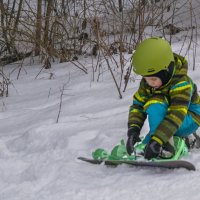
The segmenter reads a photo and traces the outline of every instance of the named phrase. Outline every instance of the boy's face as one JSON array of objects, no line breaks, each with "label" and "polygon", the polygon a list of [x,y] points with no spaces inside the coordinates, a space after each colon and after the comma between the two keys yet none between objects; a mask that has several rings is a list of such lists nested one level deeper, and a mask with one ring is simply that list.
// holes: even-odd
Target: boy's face
[{"label": "boy's face", "polygon": [[162,86],[162,82],[160,78],[159,77],[155,77],[154,76],[150,77],[144,77],[144,78],[149,86],[150,86],[155,89],[156,89]]}]

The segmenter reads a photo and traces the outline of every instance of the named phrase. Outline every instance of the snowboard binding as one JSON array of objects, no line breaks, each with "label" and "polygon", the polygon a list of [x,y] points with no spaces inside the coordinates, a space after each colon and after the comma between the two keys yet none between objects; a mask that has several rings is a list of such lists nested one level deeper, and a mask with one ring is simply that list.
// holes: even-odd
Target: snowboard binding
[{"label": "snowboard binding", "polygon": [[[115,146],[110,153],[107,151],[103,149],[99,148],[95,150],[92,154],[93,159],[98,160],[111,160],[109,161],[120,160],[128,161],[135,160],[142,160],[143,158],[144,151],[145,147],[145,144],[142,142],[143,138],[141,138],[141,142],[136,143],[136,144],[134,147],[135,151],[134,151],[133,155],[129,155],[127,152],[125,143],[123,139],[121,140],[120,144]],[[170,155],[170,157],[163,154],[163,153],[157,158],[151,159],[154,161],[163,161],[179,160],[180,158],[188,155],[188,148],[186,144],[184,139],[183,139],[179,137],[175,136],[173,137],[174,141],[174,145],[175,151],[174,155]]]}]

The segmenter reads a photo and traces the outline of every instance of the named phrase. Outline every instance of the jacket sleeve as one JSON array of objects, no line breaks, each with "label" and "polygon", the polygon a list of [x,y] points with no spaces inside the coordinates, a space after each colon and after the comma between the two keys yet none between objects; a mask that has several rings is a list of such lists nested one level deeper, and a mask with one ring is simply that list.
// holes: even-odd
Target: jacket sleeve
[{"label": "jacket sleeve", "polygon": [[143,125],[146,118],[146,114],[143,107],[146,101],[146,99],[145,90],[140,86],[137,92],[134,94],[133,99],[133,103],[130,107],[129,112],[128,125],[129,129],[131,127],[135,128],[135,131],[140,132],[141,129]]},{"label": "jacket sleeve", "polygon": [[159,138],[165,143],[175,134],[181,125],[188,112],[189,106],[191,99],[193,87],[193,85],[192,81],[188,80],[184,80],[180,82],[179,82],[172,86],[169,92],[170,98],[170,104],[168,108],[167,114],[156,130],[154,134],[155,136]]}]

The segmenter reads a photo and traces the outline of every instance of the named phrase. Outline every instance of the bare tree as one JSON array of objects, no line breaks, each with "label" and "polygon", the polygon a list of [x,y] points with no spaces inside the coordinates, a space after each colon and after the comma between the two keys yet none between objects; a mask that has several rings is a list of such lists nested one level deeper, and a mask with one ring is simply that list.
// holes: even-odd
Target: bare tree
[{"label": "bare tree", "polygon": [[45,20],[44,35],[43,39],[45,48],[49,48],[48,47],[50,44],[49,38],[49,34],[50,24],[51,14],[53,10],[53,0],[48,0],[47,5]]},{"label": "bare tree", "polygon": [[8,25],[9,27],[8,22],[8,8],[5,7],[3,0],[0,0],[0,4],[1,16],[1,22],[2,36],[4,40],[6,48],[10,54],[12,52],[12,48],[9,40],[9,32]]},{"label": "bare tree", "polygon": [[37,13],[36,28],[36,37],[35,50],[35,54],[36,56],[40,54],[40,50],[41,50],[40,46],[41,44],[42,28],[42,0],[38,0],[37,3]]},{"label": "bare tree", "polygon": [[[71,62],[73,65],[86,73],[88,72],[83,63],[77,59],[83,55],[92,57],[92,80],[95,80],[95,74],[98,81],[105,66],[110,71],[121,98],[121,87],[125,88],[131,75],[130,70],[126,65],[129,61],[124,54],[130,54],[130,58],[132,52],[140,41],[147,37],[155,36],[164,37],[170,41],[177,40],[179,31],[184,31],[180,39],[184,42],[180,52],[186,55],[189,51],[193,51],[193,62],[195,62],[197,41],[197,37],[199,24],[198,18],[200,4],[192,5],[197,1],[177,0],[167,0],[163,1],[157,0],[69,0],[37,0],[36,5],[33,5],[35,1],[27,0],[0,0],[0,65],[6,64],[5,57],[12,55],[11,62],[15,61],[19,58],[23,59],[23,53],[33,51],[35,55],[41,55],[41,60],[43,68],[47,68],[51,67],[51,62],[57,59],[60,62]],[[125,71],[127,73],[125,86],[123,84],[123,79]],[[186,18],[185,13],[188,13],[188,19]],[[184,14],[181,10],[184,9]]]}]

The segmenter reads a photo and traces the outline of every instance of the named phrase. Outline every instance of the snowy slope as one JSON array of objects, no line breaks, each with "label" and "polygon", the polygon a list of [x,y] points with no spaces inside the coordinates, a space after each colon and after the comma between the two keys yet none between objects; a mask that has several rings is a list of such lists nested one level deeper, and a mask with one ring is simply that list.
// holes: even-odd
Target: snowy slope
[{"label": "snowy slope", "polygon": [[[126,166],[120,166],[116,168],[108,168],[102,165],[98,166],[90,165],[77,160],[77,156],[90,156],[92,151],[99,147],[111,150],[113,146],[119,143],[122,138],[126,139],[128,109],[132,99],[132,94],[136,91],[139,81],[129,83],[127,90],[123,95],[123,99],[119,99],[114,83],[108,71],[105,71],[100,77],[100,82],[91,82],[91,73],[85,74],[70,63],[54,64],[51,71],[43,70],[35,80],[35,78],[42,66],[37,65],[31,65],[27,62],[22,71],[18,80],[16,79],[18,70],[12,71],[17,66],[8,66],[6,69],[7,74],[11,72],[10,77],[13,84],[10,87],[8,98],[1,98],[0,117],[0,200],[69,200],[127,200],[131,199],[144,200],[154,199],[199,200],[200,196],[198,192],[200,185],[199,179],[200,175],[200,155],[199,150],[194,150],[187,159],[196,165],[197,171],[193,172],[182,170],[177,170],[171,171],[167,170],[130,168]],[[200,59],[196,59],[196,72],[189,71],[200,89]],[[66,84],[62,101],[61,111],[58,123],[56,121],[58,115],[60,102],[61,90],[64,84]],[[180,49],[181,43],[175,43],[173,47],[177,51]],[[86,67],[91,70],[91,62],[88,57]],[[148,126],[146,123],[142,133],[148,132]],[[53,78],[49,79],[51,73],[53,73]],[[197,56],[200,50],[198,48]]]}]

